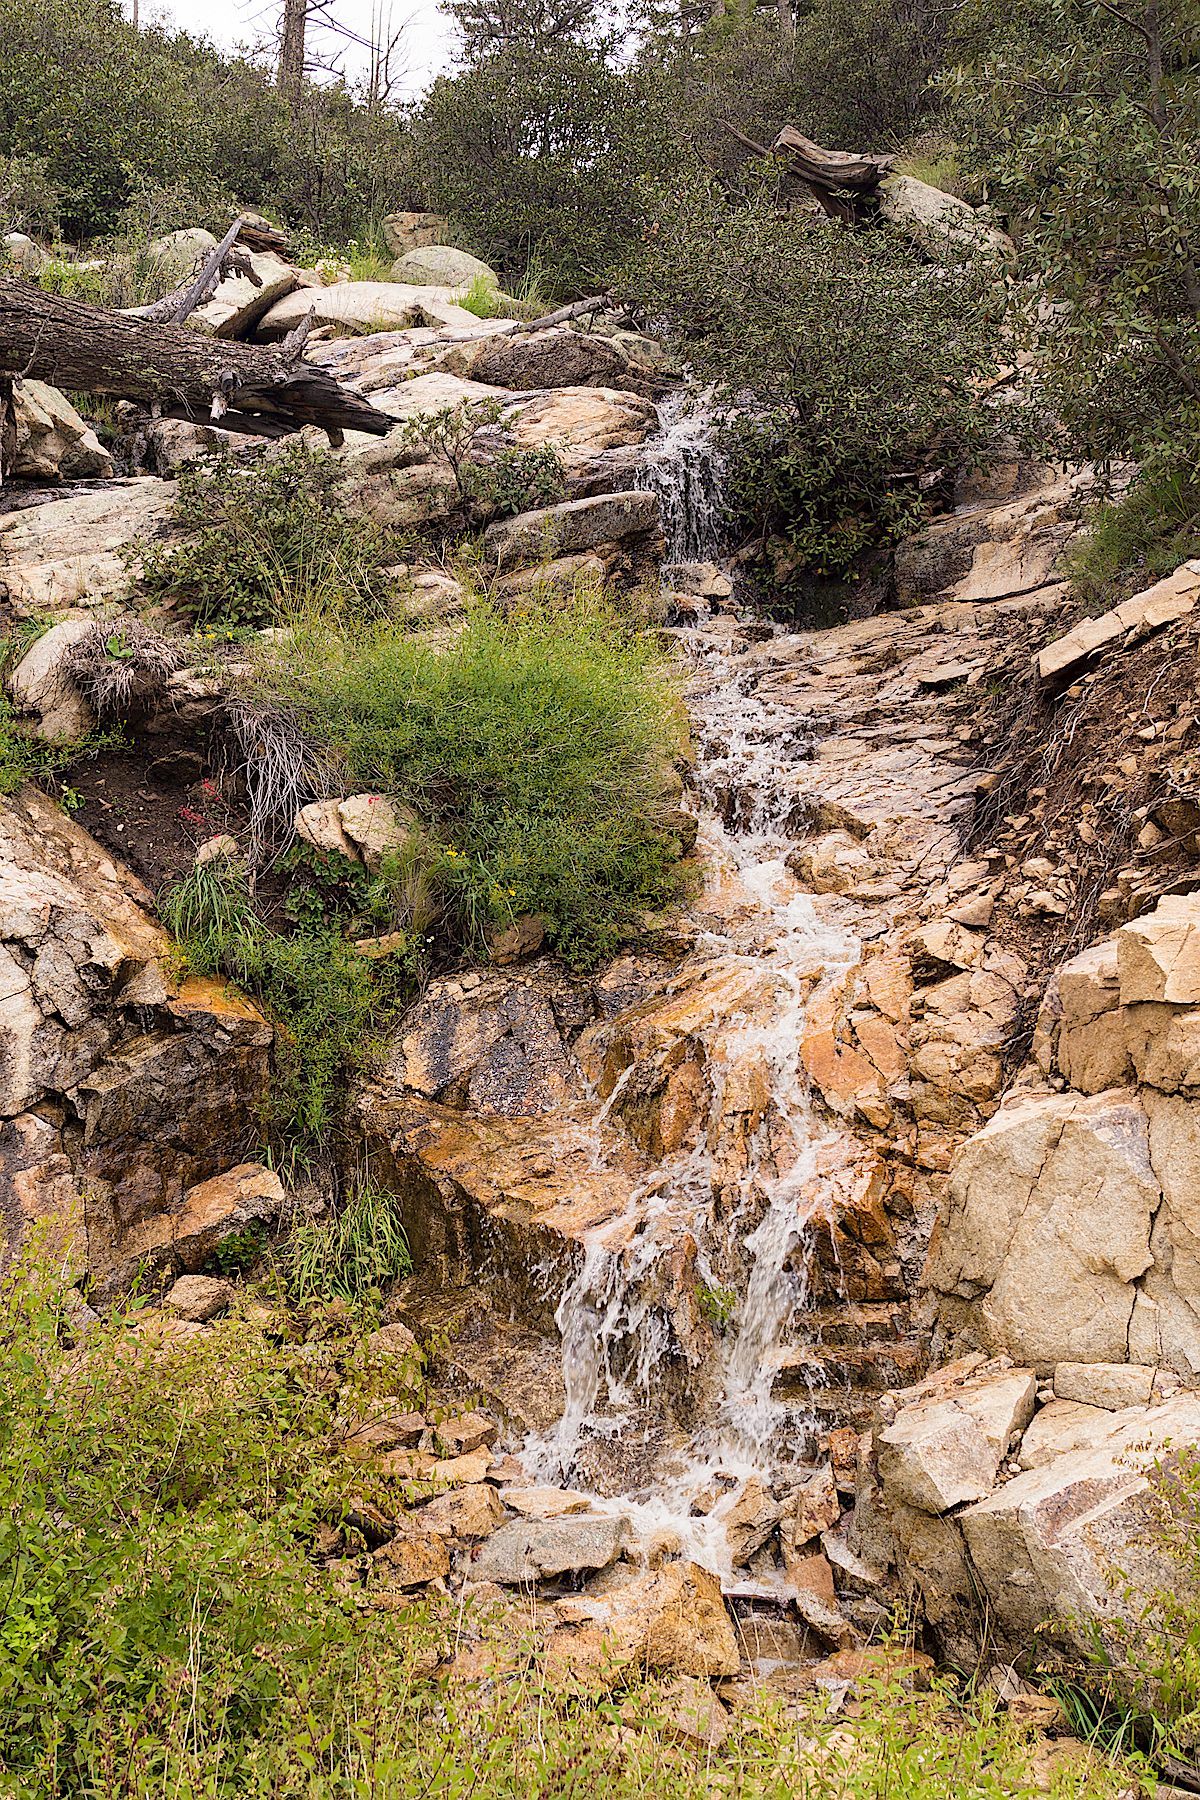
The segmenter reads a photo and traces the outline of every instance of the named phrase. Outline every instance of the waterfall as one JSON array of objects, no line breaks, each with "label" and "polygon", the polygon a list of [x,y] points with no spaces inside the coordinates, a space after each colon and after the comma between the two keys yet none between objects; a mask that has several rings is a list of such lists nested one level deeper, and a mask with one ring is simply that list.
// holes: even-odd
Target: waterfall
[{"label": "waterfall", "polygon": [[634,484],[657,494],[666,549],[664,561],[667,566],[715,559],[719,551],[725,519],[726,460],[718,440],[718,417],[713,411],[710,392],[695,393],[684,387],[672,393],[658,408],[659,432],[649,442]]},{"label": "waterfall", "polygon": [[[761,697],[730,663],[728,639],[715,624],[682,635],[695,666],[692,706],[697,742],[695,793],[710,889],[738,897],[732,909],[698,907],[703,952],[745,1002],[715,1013],[702,1032],[706,1077],[712,1092],[709,1131],[663,1160],[636,1188],[623,1215],[595,1229],[557,1307],[566,1401],[557,1425],[527,1442],[522,1455],[532,1478],[587,1485],[588,1447],[648,1430],[665,1416],[663,1381],[681,1359],[663,1302],[661,1272],[682,1244],[695,1246],[697,1276],[718,1288],[717,1270],[732,1261],[744,1270],[740,1293],[704,1371],[705,1401],[702,1424],[668,1470],[635,1493],[593,1504],[620,1508],[648,1535],[668,1529],[703,1563],[737,1586],[721,1519],[732,1485],[754,1474],[768,1483],[791,1461],[800,1473],[813,1434],[773,1392],[781,1355],[808,1302],[817,1224],[829,1215],[825,1160],[841,1139],[814,1111],[798,1056],[811,996],[859,959],[858,939],[820,920],[812,897],[799,891],[786,866],[794,791],[788,774],[810,751],[789,710]],[[768,1097],[761,1124],[748,1137],[732,1197],[719,1129],[729,1085],[754,1069]],[[619,1101],[622,1078],[597,1122],[596,1156],[603,1158],[600,1124]],[[669,425],[665,435],[678,447],[685,428]]]}]

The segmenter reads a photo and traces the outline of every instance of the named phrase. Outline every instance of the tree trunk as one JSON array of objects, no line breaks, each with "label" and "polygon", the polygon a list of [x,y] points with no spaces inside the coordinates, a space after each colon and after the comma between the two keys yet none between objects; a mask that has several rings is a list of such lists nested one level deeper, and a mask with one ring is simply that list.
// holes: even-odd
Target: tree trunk
[{"label": "tree trunk", "polygon": [[339,384],[328,371],[299,360],[299,343],[262,347],[208,338],[178,325],[160,324],[46,293],[28,281],[0,277],[0,375],[24,374],[67,390],[112,394],[156,407],[160,414],[268,436],[279,436],[308,424],[319,425],[337,443],[347,428],[384,436],[394,420]]},{"label": "tree trunk", "polygon": [[285,0],[281,25],[280,48],[277,84],[293,114],[297,112],[303,84],[308,0]]}]

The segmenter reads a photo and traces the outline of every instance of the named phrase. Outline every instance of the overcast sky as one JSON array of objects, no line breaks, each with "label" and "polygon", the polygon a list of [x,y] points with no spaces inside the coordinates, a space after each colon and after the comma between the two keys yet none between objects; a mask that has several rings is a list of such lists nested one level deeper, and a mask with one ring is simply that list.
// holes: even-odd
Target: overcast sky
[{"label": "overcast sky", "polygon": [[[142,17],[169,17],[186,30],[211,38],[224,47],[259,40],[271,30],[281,0],[142,0]],[[393,26],[408,21],[406,40],[408,71],[404,85],[409,92],[421,91],[448,61],[449,27],[435,0],[390,0]],[[335,0],[335,14],[345,25],[364,37],[371,37],[373,14],[388,10],[389,0]],[[342,45],[347,71],[351,76],[360,68],[365,54],[351,45]],[[322,52],[338,48],[337,41],[322,33],[317,44]],[[126,11],[130,11],[130,0],[125,0]]]}]

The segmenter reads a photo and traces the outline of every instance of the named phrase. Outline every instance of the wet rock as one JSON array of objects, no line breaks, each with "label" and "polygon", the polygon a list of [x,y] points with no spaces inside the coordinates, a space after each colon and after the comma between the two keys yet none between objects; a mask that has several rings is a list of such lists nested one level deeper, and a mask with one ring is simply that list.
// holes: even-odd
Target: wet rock
[{"label": "wet rock", "polygon": [[734,1567],[745,1566],[767,1540],[780,1518],[780,1504],[760,1478],[752,1476],[740,1484],[718,1508]]},{"label": "wet rock", "polygon": [[230,1307],[234,1297],[234,1289],[231,1283],[222,1279],[195,1274],[182,1276],[174,1282],[163,1301],[164,1309],[179,1318],[196,1323],[205,1323]]},{"label": "wet rock", "polygon": [[555,1112],[577,1091],[577,1068],[559,1028],[556,1005],[562,979],[544,980],[542,970],[536,979],[485,974],[467,991],[458,980],[432,981],[422,1000],[406,1016],[387,1062],[384,1079],[390,1086],[478,1112],[517,1115]]},{"label": "wet rock", "polygon": [[630,1537],[628,1522],[624,1517],[595,1514],[586,1516],[570,1515],[546,1519],[524,1519],[513,1522],[494,1533],[474,1563],[472,1573],[476,1578],[506,1585],[523,1585],[563,1574],[602,1569],[613,1563]]},{"label": "wet rock", "polygon": [[900,1411],[877,1439],[879,1475],[885,1493],[918,1510],[939,1514],[968,1501],[979,1500],[991,1491],[1002,1461],[1031,1418],[1036,1404],[1036,1378],[1031,1370],[996,1369],[956,1387],[942,1399],[935,1392]]}]

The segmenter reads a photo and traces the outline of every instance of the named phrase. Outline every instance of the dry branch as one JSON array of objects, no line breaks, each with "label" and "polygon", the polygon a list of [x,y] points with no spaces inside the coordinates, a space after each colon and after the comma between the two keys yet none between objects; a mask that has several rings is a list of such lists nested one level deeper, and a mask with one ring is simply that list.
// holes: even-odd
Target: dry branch
[{"label": "dry branch", "polygon": [[273,437],[310,423],[322,427],[335,443],[347,429],[383,436],[396,421],[340,385],[328,371],[298,360],[294,348],[254,346],[206,337],[178,325],[152,322],[48,293],[21,279],[0,278],[0,374],[24,374],[68,390],[111,394],[146,404],[165,416],[222,425],[226,428]]}]

